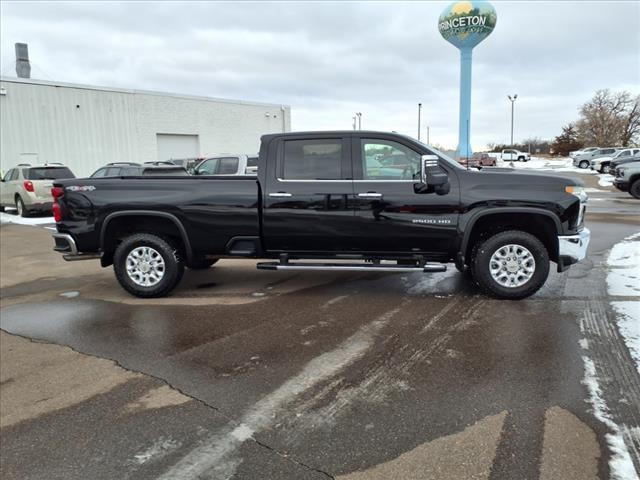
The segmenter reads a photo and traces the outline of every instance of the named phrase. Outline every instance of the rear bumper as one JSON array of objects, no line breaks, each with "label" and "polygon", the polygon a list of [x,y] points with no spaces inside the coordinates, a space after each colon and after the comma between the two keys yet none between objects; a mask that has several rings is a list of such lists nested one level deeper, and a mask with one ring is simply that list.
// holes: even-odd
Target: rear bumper
[{"label": "rear bumper", "polygon": [[85,253],[79,252],[75,240],[70,234],[62,233],[54,233],[52,235],[55,243],[54,250],[63,254],[63,259],[67,261],[72,261],[90,259],[97,259],[101,258],[101,254],[95,253]]},{"label": "rear bumper", "polygon": [[558,271],[560,272],[564,271],[570,266],[584,259],[585,258],[590,239],[590,230],[584,227],[581,231],[574,235],[558,236],[559,253],[558,258]]}]

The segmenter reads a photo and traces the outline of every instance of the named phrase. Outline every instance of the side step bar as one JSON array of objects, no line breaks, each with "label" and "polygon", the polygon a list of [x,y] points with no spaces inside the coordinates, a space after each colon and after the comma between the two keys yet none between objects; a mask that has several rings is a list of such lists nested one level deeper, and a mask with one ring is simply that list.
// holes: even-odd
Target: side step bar
[{"label": "side step bar", "polygon": [[300,263],[262,262],[257,264],[257,268],[261,270],[305,270],[328,271],[364,271],[387,272],[419,272],[426,273],[443,272],[447,270],[446,265],[438,264],[429,264],[422,266],[407,266],[392,264],[350,264],[312,263]]}]

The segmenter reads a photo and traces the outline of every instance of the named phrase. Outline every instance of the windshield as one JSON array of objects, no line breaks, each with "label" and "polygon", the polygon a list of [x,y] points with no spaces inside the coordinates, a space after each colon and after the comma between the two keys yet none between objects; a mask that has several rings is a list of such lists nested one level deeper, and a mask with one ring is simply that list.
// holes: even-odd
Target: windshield
[{"label": "windshield", "polygon": [[23,173],[26,179],[31,180],[53,180],[71,178],[75,178],[74,174],[66,167],[42,167],[40,168],[34,168],[24,169]]}]

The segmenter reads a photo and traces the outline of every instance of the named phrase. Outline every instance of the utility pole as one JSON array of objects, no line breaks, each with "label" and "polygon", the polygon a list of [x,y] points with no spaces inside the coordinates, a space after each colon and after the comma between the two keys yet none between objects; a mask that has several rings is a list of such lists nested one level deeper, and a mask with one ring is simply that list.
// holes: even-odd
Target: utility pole
[{"label": "utility pole", "polygon": [[356,115],[358,119],[358,130],[361,130],[361,122],[362,114],[361,112],[357,112]]},{"label": "utility pole", "polygon": [[510,95],[508,95],[508,98],[511,103],[511,139],[510,144],[511,148],[513,148],[513,144],[514,120],[514,104],[518,96],[517,94],[514,94],[513,97]]},{"label": "utility pole", "polygon": [[431,127],[427,126],[427,139],[426,144],[429,145],[430,143],[430,128]]},{"label": "utility pole", "polygon": [[420,140],[421,132],[421,114],[422,104],[420,103],[418,103],[418,130],[417,139]]}]

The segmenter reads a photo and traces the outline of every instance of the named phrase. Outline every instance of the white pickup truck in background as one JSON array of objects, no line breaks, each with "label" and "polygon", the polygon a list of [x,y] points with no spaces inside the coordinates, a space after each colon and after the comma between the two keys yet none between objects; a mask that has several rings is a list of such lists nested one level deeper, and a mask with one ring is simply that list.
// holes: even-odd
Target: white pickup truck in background
[{"label": "white pickup truck in background", "polygon": [[526,162],[530,160],[530,153],[523,152],[513,149],[506,149],[501,151],[501,157],[500,157],[502,161],[522,161]]},{"label": "white pickup truck in background", "polygon": [[207,157],[196,166],[194,172],[195,175],[253,175],[257,174],[257,155],[231,154],[223,154],[218,156]]}]

